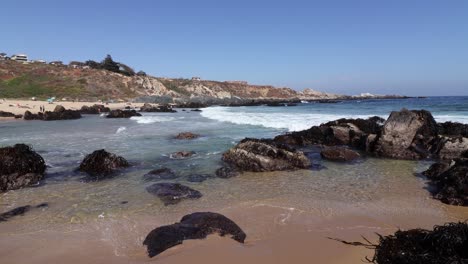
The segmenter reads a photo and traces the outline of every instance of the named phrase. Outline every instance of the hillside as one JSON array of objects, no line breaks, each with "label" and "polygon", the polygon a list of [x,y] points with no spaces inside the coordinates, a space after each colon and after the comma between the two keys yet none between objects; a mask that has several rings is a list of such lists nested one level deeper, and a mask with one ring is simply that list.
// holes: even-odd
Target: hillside
[{"label": "hillside", "polygon": [[289,100],[348,99],[348,96],[325,93],[307,89],[301,92],[288,88],[278,88],[271,86],[252,85],[244,83],[181,79],[160,78],[149,76],[128,76],[100,69],[85,69],[37,63],[25,64],[13,61],[0,61],[0,98],[28,98],[35,97],[43,99],[54,96],[58,98],[65,98],[75,100],[139,100],[156,101],[161,99],[170,100],[176,99],[186,101],[196,98],[210,100],[238,100],[245,99],[268,100]]}]

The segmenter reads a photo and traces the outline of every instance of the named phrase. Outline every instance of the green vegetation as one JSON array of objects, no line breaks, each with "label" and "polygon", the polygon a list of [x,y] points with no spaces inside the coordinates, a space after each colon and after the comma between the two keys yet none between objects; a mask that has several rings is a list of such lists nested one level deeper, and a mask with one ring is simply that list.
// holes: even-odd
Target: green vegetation
[{"label": "green vegetation", "polygon": [[90,68],[97,69],[102,69],[113,72],[121,74],[128,76],[133,76],[136,74],[134,70],[130,67],[124,64],[119,62],[115,62],[112,58],[111,55],[107,55],[103,61],[99,63],[90,59],[83,64],[90,67]]},{"label": "green vegetation", "polygon": [[190,96],[190,93],[181,87],[188,85],[192,83],[192,81],[187,79],[175,79],[171,80],[163,79],[159,79],[159,80],[166,88],[182,95]]}]

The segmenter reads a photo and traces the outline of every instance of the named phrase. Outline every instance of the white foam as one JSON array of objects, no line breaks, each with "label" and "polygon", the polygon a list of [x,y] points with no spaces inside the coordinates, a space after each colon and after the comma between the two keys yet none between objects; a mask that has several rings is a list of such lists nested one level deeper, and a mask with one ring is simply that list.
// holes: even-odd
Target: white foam
[{"label": "white foam", "polygon": [[434,118],[437,122],[448,122],[446,121],[457,122],[467,124],[468,124],[468,116],[466,115],[435,115]]},{"label": "white foam", "polygon": [[148,116],[132,117],[130,119],[135,121],[140,124],[149,124],[162,122],[173,121],[181,118],[162,116],[146,115]]},{"label": "white foam", "polygon": [[[257,125],[269,128],[286,129],[289,131],[297,131],[304,130],[316,125],[319,125],[326,122],[342,118],[367,118],[375,115],[357,115],[349,114],[349,115],[307,113],[281,113],[275,112],[263,113],[259,112],[255,113],[242,111],[241,108],[237,108],[233,111],[226,107],[210,107],[204,109],[201,115],[207,118],[219,121],[245,125]],[[387,116],[383,116],[383,118],[387,118]]]},{"label": "white foam", "polygon": [[126,130],[126,127],[122,126],[123,127],[119,127],[116,132],[116,134],[118,134]]}]

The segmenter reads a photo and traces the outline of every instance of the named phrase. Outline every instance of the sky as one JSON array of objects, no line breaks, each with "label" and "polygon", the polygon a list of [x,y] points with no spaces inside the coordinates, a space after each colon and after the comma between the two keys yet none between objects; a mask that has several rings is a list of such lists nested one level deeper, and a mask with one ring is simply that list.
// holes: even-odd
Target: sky
[{"label": "sky", "polygon": [[368,92],[376,94],[433,95],[468,95],[468,0],[395,0],[387,1],[369,0],[277,1],[167,0],[125,0],[83,0],[77,1],[39,0],[10,0],[0,3],[0,52],[29,54],[30,59],[60,60],[67,62],[74,60],[83,61],[90,59],[100,61],[109,53],[116,60],[155,76],[190,78],[196,76],[211,80],[244,80],[254,84],[268,84],[300,90],[307,88],[334,93],[353,94]]}]

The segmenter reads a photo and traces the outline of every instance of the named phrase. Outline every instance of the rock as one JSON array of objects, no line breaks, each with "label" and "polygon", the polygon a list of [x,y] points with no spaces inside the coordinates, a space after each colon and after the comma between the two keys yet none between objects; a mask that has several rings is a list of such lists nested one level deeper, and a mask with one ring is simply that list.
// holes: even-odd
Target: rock
[{"label": "rock", "polygon": [[399,112],[395,111],[390,114],[390,116],[383,126],[381,135],[375,145],[375,152],[378,156],[402,159],[417,159],[426,158],[431,156],[431,148],[437,138],[438,131],[436,123],[430,112],[423,110],[409,110],[403,109]]},{"label": "rock", "polygon": [[459,136],[457,137],[441,137],[441,138],[438,145],[439,150],[437,154],[440,159],[447,160],[454,159],[459,157],[463,154],[462,153],[468,150],[468,138],[467,138]]},{"label": "rock", "polygon": [[[431,185],[435,187],[433,194],[435,198],[440,200],[444,203],[452,205],[464,206],[468,206],[468,160],[464,159],[458,159],[453,166],[446,170],[441,164],[438,170],[443,172],[436,176],[431,176]],[[436,168],[434,168],[427,173],[435,174]]]},{"label": "rock", "polygon": [[17,119],[22,119],[23,117],[23,115],[19,114],[18,115],[14,115],[14,118]]},{"label": "rock", "polygon": [[24,116],[23,114],[23,119],[26,120],[43,120],[43,113],[32,114],[30,111],[25,111]]},{"label": "rock", "polygon": [[146,103],[140,108],[140,112],[163,112],[174,113],[178,111],[172,109],[172,107],[168,105],[157,106],[153,106],[150,104]]},{"label": "rock", "polygon": [[328,126],[314,126],[309,129],[301,131],[294,132],[281,135],[274,138],[275,142],[283,144],[303,146],[306,145],[314,144],[335,145],[334,141],[334,137],[333,130]]},{"label": "rock", "polygon": [[207,174],[192,174],[187,177],[187,181],[192,182],[198,182],[196,183],[202,182],[208,179],[208,178],[212,178],[214,176]]},{"label": "rock", "polygon": [[121,110],[117,109],[119,110],[111,110],[107,116],[105,117],[108,118],[129,118],[135,116],[141,116],[141,114],[137,112],[135,111],[137,110]]},{"label": "rock", "polygon": [[90,154],[86,156],[79,166],[79,170],[88,174],[92,176],[95,176],[97,180],[101,180],[103,176],[107,176],[111,174],[120,168],[124,168],[130,166],[128,162],[124,158],[108,152],[103,149],[97,150]]},{"label": "rock", "polygon": [[167,205],[176,204],[185,199],[197,199],[202,197],[202,194],[198,191],[185,186],[178,183],[156,183],[146,188],[147,191],[161,199],[163,203],[167,206]]},{"label": "rock", "polygon": [[263,140],[246,138],[233,148],[224,153],[222,159],[227,163],[241,171],[253,171],[257,172],[266,171],[273,171],[290,170],[308,168],[311,164],[307,157],[301,152],[282,144],[277,143],[271,140]]},{"label": "rock", "polygon": [[200,137],[200,135],[189,132],[181,132],[183,133],[179,133],[175,138],[176,139],[195,139],[199,137]]},{"label": "rock", "polygon": [[54,111],[52,112],[60,113],[65,111],[66,110],[65,107],[64,107],[61,105],[57,105],[54,109]]},{"label": "rock", "polygon": [[178,177],[171,169],[167,168],[159,168],[161,169],[156,169],[149,172],[143,176],[143,180],[148,181],[156,181],[165,180],[174,179]]},{"label": "rock", "polygon": [[377,116],[374,116],[367,119],[360,119],[362,118],[354,119],[346,119],[344,118],[329,122],[321,125],[325,126],[346,126],[350,124],[351,124],[357,127],[358,129],[367,134],[379,134],[385,121],[386,120],[382,118]]},{"label": "rock", "polygon": [[195,112],[202,112],[202,110],[198,109],[193,109],[190,111]]},{"label": "rock", "polygon": [[10,112],[8,112],[0,111],[0,117],[15,117],[15,114],[14,114]]},{"label": "rock", "polygon": [[444,161],[446,162],[438,162],[431,165],[429,169],[421,173],[425,176],[430,179],[436,180],[438,177],[438,176],[449,169],[451,165],[450,162]]},{"label": "rock", "polygon": [[354,151],[344,147],[328,147],[324,149],[323,149],[320,154],[321,154],[322,158],[329,160],[336,161],[351,161],[356,159],[360,157],[360,154]]},{"label": "rock", "polygon": [[463,124],[456,122],[446,122],[442,123],[438,123],[437,125],[438,129],[438,133],[441,135],[448,136],[457,136],[468,137],[468,124]]},{"label": "rock", "polygon": [[217,177],[222,178],[229,178],[236,177],[240,175],[240,172],[236,169],[230,166],[225,166],[218,169],[217,169],[215,173]]},{"label": "rock", "polygon": [[54,112],[46,111],[43,116],[43,120],[45,121],[64,120],[68,120],[79,119],[82,117],[79,111],[71,110],[67,110],[61,106],[57,106]]},{"label": "rock", "polygon": [[[0,216],[0,222],[7,221],[11,218],[15,217],[16,216],[23,215],[31,209],[33,208],[29,205],[25,205],[27,206],[21,206],[13,209],[4,213],[1,213]],[[36,206],[35,207],[35,208],[39,208],[48,207],[48,204],[46,203],[42,203]]]},{"label": "rock", "polygon": [[186,159],[191,157],[196,153],[193,151],[178,151],[180,152],[171,153],[170,156],[171,159]]},{"label": "rock", "polygon": [[236,241],[240,243],[244,243],[246,235],[240,227],[234,222],[221,214],[208,212],[199,212],[184,216],[179,223],[159,227],[151,231],[146,237],[143,243],[147,248],[148,256],[153,257],[172,247],[183,243],[183,240],[192,239],[205,239],[209,234],[217,233],[222,236],[229,235]]},{"label": "rock", "polygon": [[80,109],[81,114],[99,114],[103,113],[110,112],[110,108],[104,106],[104,105],[95,104],[92,106],[85,106],[87,105],[82,106],[81,111]]},{"label": "rock", "polygon": [[6,147],[0,148],[0,192],[17,189],[35,184],[36,184],[43,178],[46,168],[45,160],[29,146],[22,144],[17,144],[12,147]]},{"label": "rock", "polygon": [[203,108],[208,107],[208,105],[200,102],[186,102],[188,103],[184,103],[177,105],[177,108]]}]

